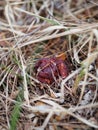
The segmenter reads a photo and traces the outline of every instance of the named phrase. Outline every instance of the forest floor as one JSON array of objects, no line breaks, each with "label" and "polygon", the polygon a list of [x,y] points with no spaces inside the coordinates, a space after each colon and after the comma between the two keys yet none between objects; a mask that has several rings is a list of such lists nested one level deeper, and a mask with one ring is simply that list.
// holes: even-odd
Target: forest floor
[{"label": "forest floor", "polygon": [[[0,0],[0,130],[93,130],[98,129],[98,1],[96,0],[44,0],[4,0]],[[63,60],[67,68],[68,74],[64,79],[60,76],[57,78],[54,77],[55,80],[50,84],[44,82],[46,77],[42,75],[44,79],[40,80],[35,71],[35,67],[37,62],[41,59],[51,59],[51,57],[59,57]],[[62,75],[63,71],[61,67],[58,68]],[[48,74],[48,68],[46,71]],[[49,78],[51,79],[51,75]]]}]

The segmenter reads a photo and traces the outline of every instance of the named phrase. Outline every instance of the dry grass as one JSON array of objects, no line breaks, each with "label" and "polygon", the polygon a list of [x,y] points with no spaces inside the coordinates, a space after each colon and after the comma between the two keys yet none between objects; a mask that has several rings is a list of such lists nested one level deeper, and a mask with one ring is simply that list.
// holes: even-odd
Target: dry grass
[{"label": "dry grass", "polygon": [[[5,0],[0,2],[0,68],[0,130],[56,130],[85,130],[83,129],[89,130],[98,129],[98,0],[91,1],[83,0],[65,0],[67,1],[61,0],[62,1],[56,0],[35,0]],[[61,79],[61,81],[50,85],[40,83],[37,79],[33,68],[36,62],[40,58],[44,57],[48,57],[60,54],[65,52],[66,56],[66,60],[69,68],[69,76],[65,79]]]}]

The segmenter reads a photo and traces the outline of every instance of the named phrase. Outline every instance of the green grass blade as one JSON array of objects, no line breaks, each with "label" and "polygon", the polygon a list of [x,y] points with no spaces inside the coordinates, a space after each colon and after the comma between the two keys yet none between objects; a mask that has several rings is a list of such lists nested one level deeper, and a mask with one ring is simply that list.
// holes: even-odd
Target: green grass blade
[{"label": "green grass blade", "polygon": [[16,101],[17,99],[16,105],[15,103],[14,108],[11,115],[10,126],[10,130],[16,130],[17,124],[20,116],[21,106],[23,98],[23,94],[22,90],[21,90],[18,95]]}]

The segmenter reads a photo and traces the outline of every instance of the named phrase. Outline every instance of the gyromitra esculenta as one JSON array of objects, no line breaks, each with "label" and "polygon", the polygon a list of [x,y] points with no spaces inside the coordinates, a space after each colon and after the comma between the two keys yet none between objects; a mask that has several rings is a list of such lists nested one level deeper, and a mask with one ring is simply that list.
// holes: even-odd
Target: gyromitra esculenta
[{"label": "gyromitra esculenta", "polygon": [[51,57],[49,58],[45,58],[39,59],[36,63],[34,68],[36,73],[36,76],[39,81],[43,83],[50,84],[52,84],[54,82],[60,77],[63,79],[67,77],[68,75],[68,68],[65,62],[63,62],[65,61],[56,57]]}]

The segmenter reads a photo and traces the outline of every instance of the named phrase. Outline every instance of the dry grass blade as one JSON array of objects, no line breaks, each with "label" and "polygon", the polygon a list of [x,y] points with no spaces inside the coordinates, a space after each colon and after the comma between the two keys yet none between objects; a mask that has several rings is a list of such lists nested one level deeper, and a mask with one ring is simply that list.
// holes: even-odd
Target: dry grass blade
[{"label": "dry grass blade", "polygon": [[46,36],[45,36],[42,38],[37,39],[29,42],[24,43],[21,45],[19,45],[20,48],[31,44],[44,41],[49,40],[55,38],[64,36],[68,35],[77,34],[84,32],[88,32],[92,30],[93,28],[97,28],[98,26],[98,24],[94,24],[89,26],[88,24],[85,28],[85,26],[82,27],[82,25],[79,29],[79,27],[76,29],[71,29],[67,31],[57,34]]},{"label": "dry grass blade", "polygon": [[21,53],[20,54],[20,59],[22,67],[23,78],[24,80],[23,79],[24,91],[24,97],[26,101],[26,102],[29,106],[29,94],[28,89],[26,76],[26,72],[25,71],[26,67],[23,62],[23,57]]}]

